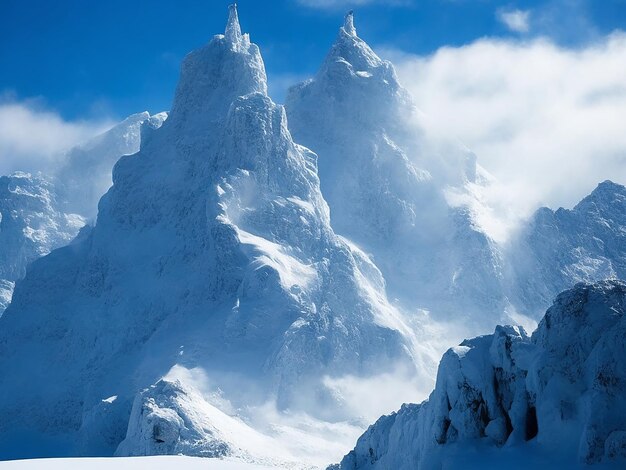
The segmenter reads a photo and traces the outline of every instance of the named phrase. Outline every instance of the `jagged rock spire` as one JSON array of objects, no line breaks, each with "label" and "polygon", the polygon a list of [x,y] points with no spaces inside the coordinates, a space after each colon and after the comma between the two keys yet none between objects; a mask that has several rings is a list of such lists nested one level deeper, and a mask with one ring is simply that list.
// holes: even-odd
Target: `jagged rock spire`
[{"label": "jagged rock spire", "polygon": [[354,14],[353,10],[351,10],[345,15],[344,29],[346,33],[352,36],[357,36],[357,32],[355,27],[354,24]]},{"label": "jagged rock spire", "polygon": [[240,43],[242,40],[242,34],[240,25],[238,17],[237,6],[236,2],[233,4],[229,5],[229,16],[225,32],[225,36],[228,41],[232,43]]}]

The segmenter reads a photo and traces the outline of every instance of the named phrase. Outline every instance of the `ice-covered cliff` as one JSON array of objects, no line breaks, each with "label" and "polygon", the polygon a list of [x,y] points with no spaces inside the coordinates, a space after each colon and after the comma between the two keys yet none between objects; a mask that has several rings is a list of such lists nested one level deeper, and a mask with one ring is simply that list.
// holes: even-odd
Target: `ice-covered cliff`
[{"label": "ice-covered cliff", "polygon": [[519,310],[537,317],[550,303],[557,293],[579,282],[591,282],[604,279],[626,279],[626,187],[606,180],[599,184],[593,192],[570,210],[561,208],[555,211],[548,208],[540,208],[511,244],[509,260],[513,275],[511,279],[511,298]]},{"label": "ice-covered cliff", "polygon": [[621,281],[603,281],[596,284],[579,284],[559,296],[530,338],[518,327],[497,327],[494,334],[468,340],[446,352],[440,364],[435,389],[427,401],[419,405],[405,405],[397,413],[383,417],[360,438],[355,449],[346,456],[338,468],[343,470],[376,469],[486,468],[505,466],[509,468],[549,467],[574,468],[581,464],[602,462],[610,468],[617,468],[626,462],[626,408],[623,398],[626,393],[626,365],[622,359],[626,353],[626,284]]},{"label": "ice-covered cliff", "polygon": [[211,418],[194,420],[170,410],[157,413],[158,399],[146,414],[142,391],[156,383],[174,367],[200,371],[217,384],[235,408],[275,399],[279,409],[304,410],[319,416],[341,419],[341,400],[323,384],[326,377],[371,376],[395,364],[411,369],[421,352],[398,312],[386,301],[382,274],[362,252],[348,244],[331,230],[328,207],[320,191],[315,154],[291,140],[284,109],[268,97],[265,70],[259,50],[241,31],[234,6],[225,32],[185,58],[171,113],[160,129],[150,131],[137,154],[120,158],[113,171],[113,186],[101,200],[96,225],[70,245],[34,262],[23,281],[16,286],[13,302],[0,321],[0,375],[8,386],[0,387],[0,456],[34,456],[54,452],[62,454],[143,454],[167,446],[171,449],[189,448],[184,436],[193,442],[198,454],[213,452],[217,445],[208,430],[188,428]]},{"label": "ice-covered cliff", "polygon": [[428,124],[428,119],[416,109],[407,91],[399,84],[392,64],[379,58],[357,34],[350,12],[332,48],[314,78],[292,88],[285,103],[294,138],[319,154],[319,170],[323,193],[330,206],[332,223],[337,232],[348,237],[372,255],[385,276],[390,294],[413,308],[417,306],[431,310],[434,317],[449,319],[483,321],[491,325],[498,320],[506,305],[501,286],[502,262],[498,248],[479,223],[475,210],[480,204],[475,194],[489,177],[477,164],[475,155],[453,139],[438,135]]}]

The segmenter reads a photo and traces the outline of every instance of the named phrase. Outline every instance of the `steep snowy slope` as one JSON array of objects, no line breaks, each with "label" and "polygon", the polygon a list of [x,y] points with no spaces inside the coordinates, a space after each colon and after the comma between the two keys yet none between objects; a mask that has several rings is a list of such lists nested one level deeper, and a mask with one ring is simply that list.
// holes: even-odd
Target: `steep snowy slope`
[{"label": "steep snowy slope", "polygon": [[[185,399],[194,384],[185,383],[164,389],[160,379],[174,367],[202,372],[230,401],[234,410],[275,399],[279,409],[301,410],[341,419],[341,400],[324,386],[325,376],[369,376],[398,364],[410,369],[419,358],[419,350],[395,309],[386,302],[382,275],[365,256],[331,231],[327,206],[320,192],[314,153],[292,142],[283,108],[268,98],[265,71],[258,47],[241,33],[234,6],[225,32],[185,58],[171,113],[161,128],[150,132],[138,154],[121,158],[112,173],[114,185],[100,201],[97,225],[72,244],[36,261],[16,289],[13,302],[0,321],[0,374],[7,385],[0,388],[0,457],[42,454],[75,454],[139,454],[181,449],[198,455],[247,451],[249,443],[225,439],[231,422],[198,401]],[[141,391],[155,384],[158,399]],[[191,402],[191,408],[173,405]]]},{"label": "steep snowy slope", "polygon": [[351,12],[315,78],[291,89],[286,102],[290,125],[294,138],[319,154],[319,170],[323,193],[330,206],[333,227],[372,255],[385,276],[390,293],[412,307],[416,305],[432,310],[436,317],[462,319],[475,315],[492,326],[506,307],[501,286],[501,259],[495,244],[480,226],[476,213],[480,205],[474,195],[486,181],[487,175],[477,166],[475,155],[456,142],[430,130],[427,119],[416,109],[407,91],[399,84],[392,64],[382,60],[357,36]]},{"label": "steep snowy slope", "polygon": [[626,393],[626,365],[622,359],[626,353],[626,284],[620,281],[605,281],[595,284],[581,284],[559,295],[530,339],[519,327],[497,327],[494,334],[467,340],[444,355],[440,365],[435,389],[428,400],[420,405],[406,405],[397,413],[382,418],[360,438],[355,449],[346,456],[338,468],[346,470],[367,469],[392,469],[400,470],[440,468],[527,468],[539,465],[543,468],[574,468],[581,464],[604,462],[608,468],[621,468],[626,462],[626,406],[623,399]]},{"label": "steep snowy slope", "polygon": [[111,173],[114,164],[120,156],[135,153],[139,150],[141,126],[144,133],[160,126],[166,117],[165,112],[152,117],[145,111],[131,116],[108,131],[67,152],[64,163],[54,175],[18,173],[0,178],[0,316],[10,302],[15,282],[24,276],[28,264],[54,249],[65,245],[75,237],[81,227],[96,214],[98,200],[111,185]]},{"label": "steep snowy slope", "polygon": [[539,209],[518,237],[510,245],[510,262],[513,272],[510,289],[511,297],[519,310],[537,318],[557,294],[579,282],[589,282],[613,278],[626,279],[626,187],[606,180],[571,210],[561,208],[556,211],[545,208]]}]

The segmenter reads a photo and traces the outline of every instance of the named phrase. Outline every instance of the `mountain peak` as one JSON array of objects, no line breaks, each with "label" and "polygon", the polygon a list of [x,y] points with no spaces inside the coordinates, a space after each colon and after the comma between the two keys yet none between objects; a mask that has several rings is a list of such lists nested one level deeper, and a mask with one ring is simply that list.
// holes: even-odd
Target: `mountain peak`
[{"label": "mountain peak", "polygon": [[236,3],[229,5],[229,15],[228,20],[225,31],[225,37],[227,41],[233,44],[239,44],[242,42],[243,38],[239,21],[237,8],[237,4]]},{"label": "mountain peak", "polygon": [[591,193],[601,193],[610,192],[615,193],[620,192],[624,192],[626,188],[622,185],[614,182],[610,180],[606,180],[600,183],[599,183],[595,190]]},{"label": "mountain peak", "polygon": [[605,211],[613,211],[612,217],[614,217],[619,213],[623,213],[622,207],[626,198],[626,187],[609,180],[605,180],[599,184],[591,193],[580,201],[574,208],[575,211],[582,211],[595,210],[599,209]]},{"label": "mountain peak", "polygon": [[354,25],[354,14],[353,10],[351,10],[346,14],[343,29],[348,35],[355,37],[357,37],[357,33],[356,29]]},{"label": "mountain peak", "polygon": [[[252,93],[267,94],[267,78],[263,61],[258,46],[252,43],[248,34],[242,34],[236,4],[229,6],[229,15],[224,35],[217,35],[209,43],[187,55],[182,64],[179,82],[168,121],[189,139],[200,139],[209,138],[210,130],[220,126],[223,122],[232,102],[239,97]],[[188,127],[184,132],[180,131],[180,126]]]}]

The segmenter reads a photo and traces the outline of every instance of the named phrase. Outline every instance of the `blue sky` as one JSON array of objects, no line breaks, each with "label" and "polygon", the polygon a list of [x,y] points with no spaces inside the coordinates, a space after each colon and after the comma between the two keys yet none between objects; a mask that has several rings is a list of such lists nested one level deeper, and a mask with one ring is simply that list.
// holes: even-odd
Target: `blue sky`
[{"label": "blue sky", "polygon": [[[110,0],[103,2],[76,0],[2,0],[0,10],[0,92],[7,98],[20,100],[35,97],[66,119],[91,118],[100,115],[120,117],[145,109],[154,112],[169,108],[178,74],[179,63],[185,53],[201,45],[223,29],[228,1],[168,0]],[[272,91],[279,100],[287,83],[314,73],[335,36],[345,10],[355,8],[359,34],[374,46],[421,55],[431,54],[443,45],[459,46],[485,36],[524,38],[546,34],[557,43],[569,47],[580,47],[626,24],[626,0],[525,0],[506,2],[487,0],[410,0],[380,1],[284,0],[272,1],[242,0],[238,3],[243,27],[261,47],[270,77]],[[511,30],[503,20],[503,14],[514,10],[529,11],[529,31]]]},{"label": "blue sky", "polygon": [[[479,163],[496,177],[488,201],[503,219],[519,220],[540,205],[571,207],[606,178],[626,185],[626,0],[240,0],[239,7],[242,27],[261,48],[269,75],[270,94],[280,103],[287,87],[314,74],[336,36],[346,11],[354,8],[358,33],[383,57],[393,61],[401,82],[442,135],[457,137],[477,154]],[[96,1],[74,0],[0,0],[0,175],[16,171],[46,171],[63,160],[64,151],[111,127],[116,120],[137,112],[169,110],[183,56],[224,30],[229,0],[120,0]]]}]

